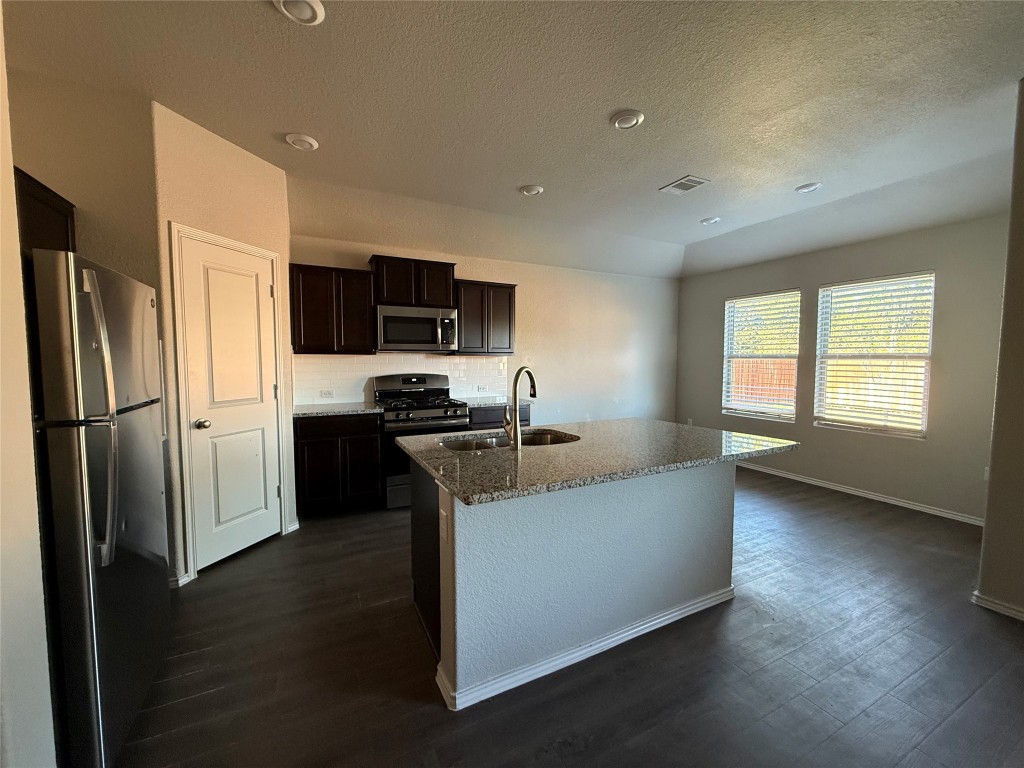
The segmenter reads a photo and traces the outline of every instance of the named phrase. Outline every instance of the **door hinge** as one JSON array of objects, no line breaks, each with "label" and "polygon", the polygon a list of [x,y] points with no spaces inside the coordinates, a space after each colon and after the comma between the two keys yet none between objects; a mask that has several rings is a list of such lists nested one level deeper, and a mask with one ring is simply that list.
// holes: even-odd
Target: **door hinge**
[{"label": "door hinge", "polygon": [[269,285],[271,299],[275,297],[275,292],[273,283]]},{"label": "door hinge", "polygon": [[280,498],[281,496],[281,487],[279,484],[277,487],[277,497]]},{"label": "door hinge", "polygon": [[274,383],[273,388],[273,396],[276,401],[278,398],[278,385]]}]

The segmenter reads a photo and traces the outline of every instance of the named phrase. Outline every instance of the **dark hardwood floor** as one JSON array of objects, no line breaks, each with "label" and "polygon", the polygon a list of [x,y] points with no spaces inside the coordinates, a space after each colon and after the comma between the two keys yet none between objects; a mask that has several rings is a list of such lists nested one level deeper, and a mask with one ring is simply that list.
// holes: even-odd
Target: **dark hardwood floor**
[{"label": "dark hardwood floor", "polygon": [[173,646],[120,761],[123,766],[520,766],[786,766],[1024,767],[1024,625],[970,604],[982,531],[975,527],[742,469],[738,471],[734,570],[737,598],[459,713],[448,712],[434,683],[435,662],[410,600],[407,511],[375,513],[305,523],[297,533],[269,541],[203,572],[197,581],[181,589]]}]

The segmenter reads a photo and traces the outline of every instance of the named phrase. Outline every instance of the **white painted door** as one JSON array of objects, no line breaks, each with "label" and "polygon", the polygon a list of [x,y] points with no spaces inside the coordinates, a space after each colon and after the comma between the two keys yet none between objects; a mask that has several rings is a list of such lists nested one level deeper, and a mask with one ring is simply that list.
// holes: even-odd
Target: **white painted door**
[{"label": "white painted door", "polygon": [[188,439],[190,444],[190,483],[196,569],[202,568],[281,531],[280,466],[277,411],[275,400],[276,360],[273,284],[274,260],[235,248],[229,241],[206,242],[179,231],[176,237],[180,253],[181,295],[177,297],[180,318],[183,313],[187,388]]}]

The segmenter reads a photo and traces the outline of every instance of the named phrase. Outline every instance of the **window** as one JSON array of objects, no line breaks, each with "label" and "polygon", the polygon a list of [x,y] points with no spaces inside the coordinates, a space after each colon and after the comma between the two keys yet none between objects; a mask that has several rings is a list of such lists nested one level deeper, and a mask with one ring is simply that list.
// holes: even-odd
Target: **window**
[{"label": "window", "polygon": [[800,291],[793,290],[784,292],[727,300],[725,307],[725,332],[722,403],[723,413],[772,418],[794,421],[800,313]]},{"label": "window", "polygon": [[819,292],[816,383],[815,392],[815,425],[851,427],[886,433],[923,436],[926,428],[934,296],[934,273],[919,274],[822,287]]}]

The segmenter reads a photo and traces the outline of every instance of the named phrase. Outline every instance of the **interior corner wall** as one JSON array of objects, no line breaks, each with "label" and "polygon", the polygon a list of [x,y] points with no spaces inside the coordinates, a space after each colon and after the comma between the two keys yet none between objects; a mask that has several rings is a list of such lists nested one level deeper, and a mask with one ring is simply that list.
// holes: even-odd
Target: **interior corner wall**
[{"label": "interior corner wall", "polygon": [[[277,338],[282,354],[284,370],[280,396],[285,406],[282,438],[283,496],[289,529],[295,524],[294,487],[291,416],[291,359],[287,272],[289,256],[289,220],[285,172],[155,102],[150,106],[154,141],[156,178],[156,224],[160,255],[160,283],[168,297],[172,294],[170,223],[183,225],[258,247],[279,254],[278,273],[282,288],[277,292]],[[165,342],[165,369],[167,376],[170,454],[170,485],[176,493],[181,489],[181,437],[178,425],[177,379],[173,345]],[[179,499],[172,532],[178,576],[186,574],[182,507]],[[163,327],[173,328],[173,304],[169,300],[161,306]]]},{"label": "interior corner wall", "polygon": [[978,594],[992,606],[1024,619],[1024,479],[1024,449],[1021,445],[1021,436],[1024,432],[1024,79],[1019,88],[1015,144],[1010,233],[1005,276],[1002,324],[997,379],[996,399],[991,457],[991,473],[986,524],[983,540]]},{"label": "interior corner wall", "polygon": [[[801,441],[800,450],[751,462],[813,480],[909,503],[922,508],[980,522],[985,516],[987,484],[985,474],[989,459],[1002,288],[1008,223],[1005,215],[907,232],[894,236],[794,256],[730,270],[686,278],[680,283],[678,419],[693,419],[694,424]],[[818,288],[823,285],[934,269],[936,278],[932,365],[927,432],[924,440],[813,426],[816,332]],[[721,414],[725,299],[795,288],[801,289],[801,321],[796,422],[791,423]]]},{"label": "interior corner wall", "polygon": [[3,41],[3,24],[0,16],[0,357],[4,362],[0,374],[0,422],[3,426],[3,438],[0,442],[0,680],[0,766],[53,766],[56,761],[45,622],[39,521],[36,492],[25,317],[8,102],[7,72]]},{"label": "interior corner wall", "polygon": [[[505,395],[513,373],[520,365],[528,365],[536,372],[538,396],[531,417],[534,425],[628,417],[675,419],[677,279],[634,277],[508,261],[468,254],[449,254],[388,244],[374,244],[292,235],[292,262],[361,269],[367,269],[369,256],[376,253],[404,257],[456,262],[456,278],[516,284],[516,353],[507,359],[503,375],[485,377],[505,391],[479,393],[454,390],[454,395]],[[437,356],[379,353],[374,356],[306,356],[296,362],[296,388],[302,375],[342,376],[361,390],[368,377],[393,372],[396,366],[421,367]],[[394,209],[379,212],[382,217],[400,216],[402,199],[397,197]],[[337,210],[332,223],[343,232],[345,224],[345,210]],[[331,379],[315,379],[317,386],[335,386]],[[340,369],[333,365],[338,357],[344,359]],[[446,221],[445,226],[458,227],[458,221]]]}]

